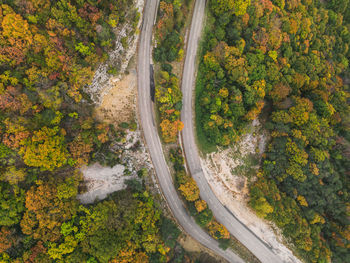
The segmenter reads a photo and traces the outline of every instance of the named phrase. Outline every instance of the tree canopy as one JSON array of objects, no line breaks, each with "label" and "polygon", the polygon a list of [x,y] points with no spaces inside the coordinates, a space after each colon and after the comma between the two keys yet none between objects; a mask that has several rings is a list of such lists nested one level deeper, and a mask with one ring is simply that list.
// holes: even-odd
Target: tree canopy
[{"label": "tree canopy", "polygon": [[198,89],[197,105],[201,130],[206,136],[209,143],[224,146],[234,143],[246,132],[247,124],[264,113],[264,126],[270,133],[271,139],[263,156],[262,167],[250,190],[250,204],[260,216],[274,221],[293,242],[299,253],[309,262],[345,262],[349,256],[349,219],[348,215],[349,184],[348,180],[349,156],[347,149],[349,145],[349,105],[348,68],[350,36],[349,31],[348,1],[329,2],[325,4],[318,1],[214,1],[210,2],[210,22],[206,31],[197,83]]},{"label": "tree canopy", "polygon": [[131,187],[108,198],[104,201],[82,206],[76,198],[85,188],[79,168],[96,161],[104,165],[112,166],[121,162],[121,153],[112,149],[116,141],[120,141],[123,131],[93,119],[93,104],[86,92],[99,65],[107,61],[109,52],[115,47],[116,32],[127,26],[134,34],[140,15],[131,0],[100,1],[62,0],[25,0],[15,1],[5,0],[0,3],[0,225],[0,262],[91,262],[165,262],[173,257],[183,258],[184,252],[176,240],[180,233],[176,226],[168,222],[166,227],[172,230],[169,234],[161,231],[164,220],[158,205],[142,182],[137,181],[139,188],[135,190]]}]

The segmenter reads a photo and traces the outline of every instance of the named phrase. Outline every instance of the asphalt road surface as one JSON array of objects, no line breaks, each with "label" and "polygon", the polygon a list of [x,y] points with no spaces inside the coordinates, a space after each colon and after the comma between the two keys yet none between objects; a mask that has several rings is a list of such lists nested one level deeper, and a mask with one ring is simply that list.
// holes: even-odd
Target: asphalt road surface
[{"label": "asphalt road surface", "polygon": [[158,133],[154,123],[152,106],[150,92],[150,67],[151,45],[152,30],[157,11],[158,4],[158,0],[147,0],[146,2],[138,52],[138,99],[141,122],[142,127],[146,143],[147,144],[160,186],[167,202],[174,216],[185,231],[195,239],[206,247],[210,249],[230,262],[235,263],[241,263],[245,262],[241,259],[229,249],[225,251],[219,248],[217,241],[212,238],[196,224],[192,217],[189,216],[185,209],[181,200],[180,200],[174,187],[173,181],[164,157]]},{"label": "asphalt road surface", "polygon": [[241,242],[245,246],[263,263],[278,263],[283,262],[265,243],[256,236],[244,225],[233,216],[221,203],[216,197],[207,182],[201,166],[198,150],[195,141],[193,112],[194,106],[193,91],[195,85],[196,59],[197,49],[203,25],[205,10],[205,0],[197,0],[195,6],[188,42],[182,81],[183,105],[181,115],[181,119],[184,124],[184,128],[182,131],[182,139],[187,165],[200,190],[201,198],[207,202],[216,219],[227,228],[229,232]]}]

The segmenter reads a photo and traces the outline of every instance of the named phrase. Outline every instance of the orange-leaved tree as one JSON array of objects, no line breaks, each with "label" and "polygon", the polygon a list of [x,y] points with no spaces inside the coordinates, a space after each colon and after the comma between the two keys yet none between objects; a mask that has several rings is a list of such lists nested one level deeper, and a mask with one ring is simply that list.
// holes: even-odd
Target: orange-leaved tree
[{"label": "orange-leaved tree", "polygon": [[200,213],[201,212],[207,208],[207,203],[203,200],[197,200],[195,203],[196,210]]},{"label": "orange-leaved tree", "polygon": [[160,124],[161,129],[162,133],[162,136],[164,140],[164,142],[168,143],[171,142],[175,142],[177,137],[177,133],[182,130],[184,126],[182,122],[179,120],[178,120],[171,122],[170,120],[166,119],[164,119]]}]

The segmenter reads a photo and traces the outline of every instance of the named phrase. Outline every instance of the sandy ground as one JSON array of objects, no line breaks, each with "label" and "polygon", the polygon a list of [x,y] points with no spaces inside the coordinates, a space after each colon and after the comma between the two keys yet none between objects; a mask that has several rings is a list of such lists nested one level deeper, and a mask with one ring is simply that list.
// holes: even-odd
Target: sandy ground
[{"label": "sandy ground", "polygon": [[136,96],[136,90],[137,79],[136,70],[132,69],[129,74],[125,76],[119,81],[112,84],[112,86],[105,95],[101,97],[101,101],[100,105],[96,109],[96,116],[99,120],[103,120],[108,123],[113,123],[117,128],[120,123],[124,122],[128,122],[132,121],[134,117]]},{"label": "sandy ground", "polygon": [[[249,178],[238,172],[238,167],[244,165],[242,159],[253,153],[259,160],[264,151],[266,144],[266,136],[260,131],[260,124],[256,120],[252,127],[252,131],[242,138],[240,142],[236,145],[230,148],[224,150],[220,149],[216,152],[207,155],[206,158],[201,160],[205,175],[213,191],[218,198],[237,218],[254,232],[258,236],[268,244],[277,253],[283,257],[284,262],[296,262],[301,263],[301,261],[294,256],[291,250],[281,243],[284,243],[282,236],[277,228],[268,222],[260,218],[248,207],[247,202],[249,197],[248,182]],[[254,181],[254,178],[249,179]]]}]

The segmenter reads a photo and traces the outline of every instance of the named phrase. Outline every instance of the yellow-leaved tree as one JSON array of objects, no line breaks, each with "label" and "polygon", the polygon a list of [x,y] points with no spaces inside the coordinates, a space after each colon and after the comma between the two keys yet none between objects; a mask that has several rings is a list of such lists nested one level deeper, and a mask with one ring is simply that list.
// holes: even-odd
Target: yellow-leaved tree
[{"label": "yellow-leaved tree", "polygon": [[183,184],[180,185],[179,189],[184,197],[189,201],[195,201],[199,199],[199,194],[200,192],[198,187],[196,183],[193,178],[188,178],[187,182]]},{"label": "yellow-leaved tree", "polygon": [[44,127],[38,131],[34,131],[34,133],[32,137],[26,141],[25,145],[20,149],[20,153],[23,157],[23,162],[29,166],[39,167],[43,170],[47,170],[51,171],[57,168],[62,166],[66,163],[67,159],[67,150],[64,144],[64,138],[63,134],[59,131],[59,127],[50,128]]}]

